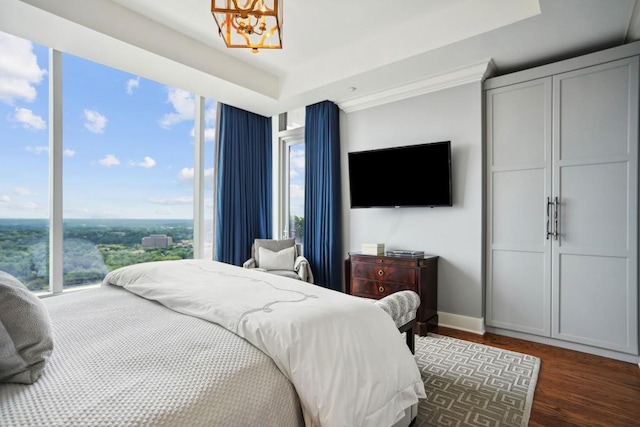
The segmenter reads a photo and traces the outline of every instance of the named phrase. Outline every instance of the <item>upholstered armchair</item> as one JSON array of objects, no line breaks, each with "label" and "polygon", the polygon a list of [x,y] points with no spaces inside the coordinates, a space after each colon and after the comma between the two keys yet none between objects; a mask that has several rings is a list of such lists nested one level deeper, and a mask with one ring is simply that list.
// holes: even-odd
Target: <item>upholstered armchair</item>
[{"label": "upholstered armchair", "polygon": [[271,240],[273,239],[255,239],[251,249],[251,258],[243,264],[244,268],[254,269],[269,273],[301,280],[311,283],[315,282],[313,276],[308,260],[301,253],[301,245],[295,243],[295,239]]}]

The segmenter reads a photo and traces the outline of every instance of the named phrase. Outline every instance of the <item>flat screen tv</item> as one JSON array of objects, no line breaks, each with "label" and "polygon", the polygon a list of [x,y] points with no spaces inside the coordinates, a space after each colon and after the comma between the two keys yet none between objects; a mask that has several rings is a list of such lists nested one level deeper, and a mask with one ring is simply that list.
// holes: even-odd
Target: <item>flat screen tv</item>
[{"label": "flat screen tv", "polygon": [[451,152],[450,141],[430,143],[348,153],[348,165],[351,208],[398,207],[431,207],[452,206]]}]

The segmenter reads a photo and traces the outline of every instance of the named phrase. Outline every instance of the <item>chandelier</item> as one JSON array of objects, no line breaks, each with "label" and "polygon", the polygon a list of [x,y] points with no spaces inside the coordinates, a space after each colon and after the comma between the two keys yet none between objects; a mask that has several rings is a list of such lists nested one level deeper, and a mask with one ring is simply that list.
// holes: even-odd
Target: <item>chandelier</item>
[{"label": "chandelier", "polygon": [[228,48],[250,48],[253,53],[257,53],[259,49],[282,49],[282,0],[212,0],[211,11],[219,29],[219,33]]}]

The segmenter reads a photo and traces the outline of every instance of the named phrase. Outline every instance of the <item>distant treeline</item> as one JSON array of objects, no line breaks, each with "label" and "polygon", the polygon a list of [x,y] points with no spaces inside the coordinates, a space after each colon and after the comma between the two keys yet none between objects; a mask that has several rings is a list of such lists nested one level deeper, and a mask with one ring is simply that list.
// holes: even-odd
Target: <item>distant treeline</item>
[{"label": "distant treeline", "polygon": [[[141,262],[192,258],[193,229],[191,224],[183,221],[174,223],[168,222],[146,226],[140,226],[65,224],[63,244],[64,286],[70,286],[94,283],[99,283],[107,272],[120,267]],[[0,270],[10,273],[22,281],[26,286],[35,291],[48,289],[49,235],[47,226],[40,224],[9,224],[2,222],[0,226]],[[167,248],[143,248],[141,244],[142,238],[152,234],[165,234],[172,237],[174,244]]]}]

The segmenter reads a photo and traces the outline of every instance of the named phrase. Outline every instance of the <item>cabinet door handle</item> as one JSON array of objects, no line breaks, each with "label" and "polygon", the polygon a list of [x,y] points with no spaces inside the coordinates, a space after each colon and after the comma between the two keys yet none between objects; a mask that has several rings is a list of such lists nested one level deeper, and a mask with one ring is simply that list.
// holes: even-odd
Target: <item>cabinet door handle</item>
[{"label": "cabinet door handle", "polygon": [[550,197],[547,197],[546,210],[546,240],[549,240],[551,234],[552,234],[550,230],[550,207],[552,203]]},{"label": "cabinet door handle", "polygon": [[383,286],[379,286],[378,291],[381,293],[383,293],[385,289],[384,288]]},{"label": "cabinet door handle", "polygon": [[558,240],[559,234],[559,218],[558,214],[559,202],[559,198],[556,196],[553,203],[554,205],[554,227],[553,234],[554,240]]},{"label": "cabinet door handle", "polygon": [[384,274],[384,270],[381,269],[377,271],[378,276],[382,277]]}]

